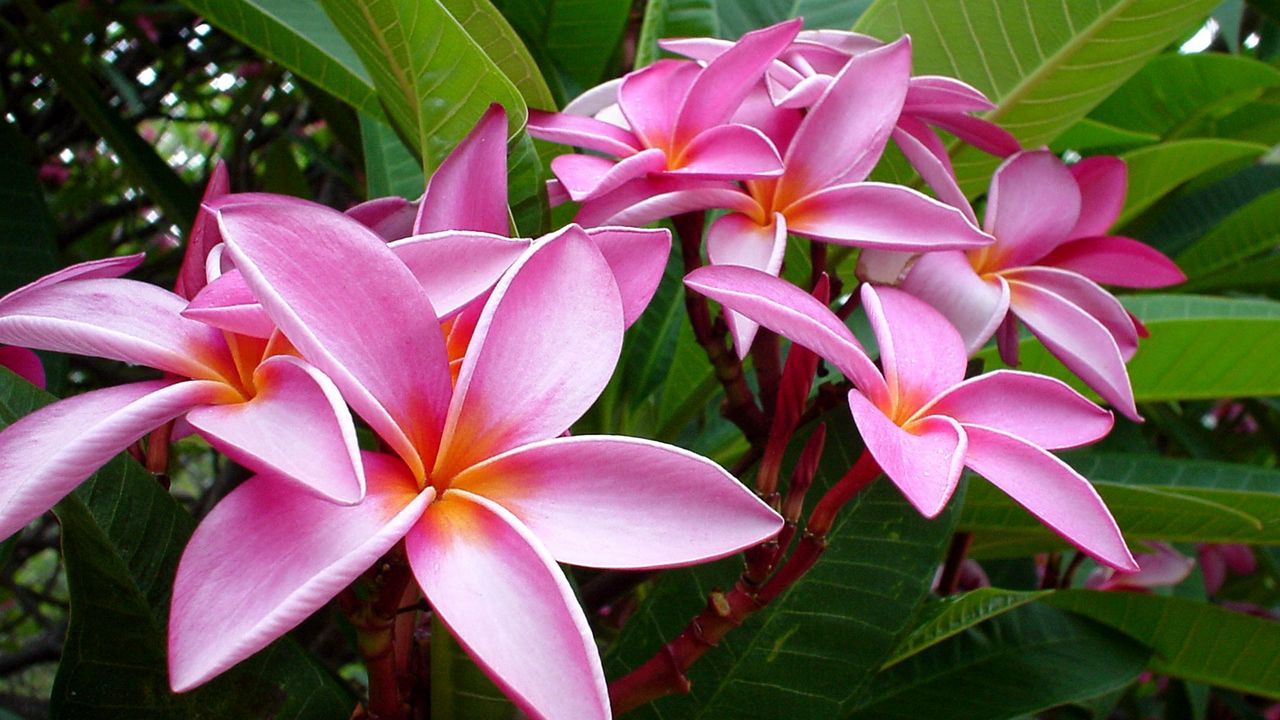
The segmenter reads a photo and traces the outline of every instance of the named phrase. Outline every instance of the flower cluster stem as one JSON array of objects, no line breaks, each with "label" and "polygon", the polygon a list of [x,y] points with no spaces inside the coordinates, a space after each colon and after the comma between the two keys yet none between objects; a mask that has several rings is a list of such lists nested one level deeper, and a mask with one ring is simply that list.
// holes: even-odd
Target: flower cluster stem
[{"label": "flower cluster stem", "polygon": [[369,691],[369,700],[366,717],[372,720],[408,720],[408,708],[402,699],[401,686],[401,673],[396,659],[404,657],[403,651],[397,649],[397,615],[412,579],[412,572],[403,553],[403,545],[398,545],[381,560],[365,577],[371,592],[362,600],[350,587],[337,598],[340,607],[356,631],[358,648],[367,668]]}]

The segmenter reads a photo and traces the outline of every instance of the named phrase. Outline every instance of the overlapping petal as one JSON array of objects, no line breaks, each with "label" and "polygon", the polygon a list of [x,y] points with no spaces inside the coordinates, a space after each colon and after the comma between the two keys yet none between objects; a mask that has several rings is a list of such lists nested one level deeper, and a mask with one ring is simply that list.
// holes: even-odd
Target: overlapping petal
[{"label": "overlapping petal", "polygon": [[1080,214],[1080,193],[1074,178],[1058,158],[1046,150],[1016,154],[1000,166],[993,178],[986,211],[984,228],[998,239],[987,251],[993,260],[978,265],[984,268],[988,263],[1000,268],[1029,265],[1043,257],[1068,237]]},{"label": "overlapping petal", "polygon": [[1036,374],[1007,370],[997,370],[962,382],[949,389],[920,411],[925,414],[937,414],[952,417],[964,426],[972,424],[984,426],[1012,434],[1046,449],[1061,449],[1077,447],[1099,440],[1109,432],[1113,424],[1113,415],[1088,400],[1060,380]]},{"label": "overlapping petal", "polygon": [[660,60],[637,71],[628,74],[619,85],[617,93],[617,103],[631,130],[644,147],[668,150],[674,130],[678,108],[674,103],[685,97],[701,69],[696,63],[676,60]]},{"label": "overlapping petal", "polygon": [[44,388],[46,380],[44,368],[38,356],[33,352],[25,348],[4,346],[0,346],[0,367],[6,368],[33,385]]},{"label": "overlapping petal", "polygon": [[879,346],[881,364],[894,410],[903,415],[894,419],[902,423],[928,401],[960,382],[964,376],[967,360],[967,354],[960,336],[945,318],[922,301],[903,291],[864,284],[861,290],[861,300]]},{"label": "overlapping petal", "polygon": [[642,148],[637,145],[635,136],[615,125],[594,118],[571,114],[567,106],[564,112],[554,113],[533,109],[529,109],[528,129],[531,134],[543,140],[623,157],[639,152]]},{"label": "overlapping petal", "polygon": [[581,202],[610,192],[637,178],[664,171],[669,163],[664,150],[650,148],[629,156],[619,161],[615,161],[594,155],[568,154],[558,156],[551,162],[552,170],[572,199]]},{"label": "overlapping petal", "polygon": [[494,285],[501,276],[530,246],[530,240],[508,238],[503,235],[475,232],[444,231],[415,236],[392,242],[389,246],[424,288],[441,321],[451,318],[467,304],[473,301]]},{"label": "overlapping petal", "polygon": [[238,270],[233,270],[223,274],[205,286],[181,312],[183,316],[232,333],[265,339],[270,337],[275,328],[275,324],[264,310]]},{"label": "overlapping petal", "polygon": [[414,235],[450,230],[468,230],[504,235],[508,232],[507,183],[506,115],[501,105],[493,104],[485,112],[475,126],[436,169],[430,178],[414,224]]},{"label": "overlapping petal", "polygon": [[1067,168],[1076,181],[1081,195],[1080,215],[1069,237],[1078,238],[1105,235],[1114,223],[1122,210],[1127,189],[1127,168],[1125,162],[1119,158],[1111,156],[1098,156],[1083,159]]},{"label": "overlapping petal", "polygon": [[648,305],[662,279],[670,252],[672,239],[670,231],[663,229],[640,229],[628,227],[596,227],[585,230],[611,268],[622,300],[624,325],[628,327],[637,320]]},{"label": "overlapping petal", "polygon": [[[775,212],[772,224],[761,226],[747,216],[740,214],[731,214],[720,217],[707,229],[706,240],[707,255],[712,264],[750,267],[774,276],[778,275],[782,267],[787,245],[787,226],[785,216]],[[758,328],[757,323],[749,318],[732,310],[726,310],[725,317],[739,356],[743,358],[750,349]]]},{"label": "overlapping petal", "polygon": [[1137,240],[1119,236],[1099,236],[1067,241],[1041,260],[1039,264],[1076,272],[1098,283],[1135,288],[1158,288],[1181,283],[1187,278],[1180,268],[1157,250]]},{"label": "overlapping petal", "polygon": [[1124,360],[1130,360],[1137,351],[1138,333],[1131,316],[1118,299],[1090,280],[1076,273],[1055,268],[1043,267],[1026,267],[1005,271],[1002,275],[1007,281],[1029,284],[1054,293],[1081,309],[1102,324],[1112,336]]},{"label": "overlapping petal", "polygon": [[187,244],[178,273],[178,277],[175,287],[175,293],[185,298],[190,299],[203,288],[206,282],[205,262],[210,250],[219,240],[215,220],[206,203],[228,194],[230,190],[229,176],[224,163],[220,160],[215,164],[205,189],[199,209],[187,238]]},{"label": "overlapping petal", "polygon": [[897,250],[945,250],[981,247],[991,243],[993,239],[972,225],[960,211],[914,190],[892,184],[865,182],[830,187],[818,191],[789,206],[785,211],[791,232],[829,242],[867,248]]},{"label": "overlapping petal", "polygon": [[958,252],[939,252],[920,255],[910,267],[899,287],[924,300],[944,315],[960,333],[965,343],[968,354],[976,352],[996,331],[1007,314],[1010,300],[1008,284],[998,274],[986,278],[976,275],[965,254]]},{"label": "overlapping petal", "polygon": [[868,450],[884,472],[918,511],[926,517],[933,517],[940,513],[954,492],[963,469],[967,443],[965,433],[954,420],[940,416],[929,416],[915,421],[909,431],[900,426],[882,410],[856,391],[849,394],[848,399],[855,423]]},{"label": "overlapping petal", "polygon": [[739,124],[725,124],[710,128],[693,138],[674,160],[675,166],[667,171],[671,176],[683,178],[724,179],[760,179],[780,176],[783,171],[783,165],[772,142],[759,129]]},{"label": "overlapping petal", "polygon": [[418,214],[419,202],[415,202],[396,196],[389,196],[369,200],[354,206],[345,211],[346,215],[372,230],[385,240],[391,241],[407,237],[414,234],[413,227]]}]

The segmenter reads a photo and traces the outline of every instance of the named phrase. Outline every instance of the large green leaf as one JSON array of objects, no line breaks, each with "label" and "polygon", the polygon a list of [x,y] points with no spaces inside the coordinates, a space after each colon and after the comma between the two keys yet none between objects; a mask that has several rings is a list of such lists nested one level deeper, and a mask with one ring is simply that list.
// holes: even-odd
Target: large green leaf
[{"label": "large green leaf", "polygon": [[634,406],[644,401],[661,388],[663,381],[673,369],[673,361],[680,329],[686,318],[684,301],[683,264],[674,253],[669,260],[662,280],[649,306],[628,332],[625,338],[620,368],[623,378],[622,391],[628,405]]},{"label": "large green leaf", "polygon": [[803,17],[807,29],[828,28],[844,30],[850,27],[871,4],[871,0],[716,0],[716,10],[719,18],[722,37],[736,39],[746,32],[792,18]]},{"label": "large green leaf", "polygon": [[52,222],[34,171],[23,151],[24,139],[8,122],[0,122],[0,256],[5,260],[0,266],[0,296],[57,269],[57,253],[54,241]]},{"label": "large green leaf", "polygon": [[646,5],[637,44],[634,66],[638,68],[652,63],[658,58],[660,51],[656,41],[668,37],[718,36],[719,24],[716,12],[717,0],[650,0]]},{"label": "large green leaf", "polygon": [[988,587],[929,601],[923,606],[912,630],[898,645],[889,659],[884,664],[884,668],[894,665],[981,623],[1025,605],[1044,595],[1050,591],[1014,591]]},{"label": "large green leaf", "polygon": [[527,107],[553,111],[556,107],[554,99],[535,61],[515,31],[494,5],[488,0],[441,0],[444,7],[515,86],[520,93]]},{"label": "large green leaf", "polygon": [[[926,0],[876,0],[854,28],[889,41],[907,32],[913,36],[913,69],[916,74],[945,74],[967,81],[988,95],[997,105],[987,116],[1003,125],[1028,148],[1046,144],[1076,123],[1153,57],[1208,14],[1219,0],[1067,0],[1057,3],[1017,0],[941,3]],[[968,193],[984,191],[997,160],[971,148],[959,147],[952,151],[957,175]]]},{"label": "large green leaf", "polygon": [[1155,653],[1150,662],[1151,669],[1159,673],[1280,700],[1280,623],[1228,610],[1218,606],[1183,598],[1149,594],[1074,590],[1056,592],[1044,601],[1110,626],[1151,647]]},{"label": "large green leaf", "polygon": [[[1264,300],[1178,295],[1141,295],[1121,298],[1126,307],[1146,324],[1151,337],[1141,340],[1137,354],[1128,364],[1134,395],[1139,402],[1276,395],[1280,393],[1280,364],[1274,361],[1280,354],[1280,303]],[[1087,392],[1083,385],[1037,341],[1028,337],[1020,344],[1020,369],[1060,378]],[[992,347],[978,353],[988,368],[1004,367]]]},{"label": "large green leaf", "polygon": [[551,218],[545,182],[545,169],[538,154],[535,142],[523,128],[509,144],[508,157],[508,200],[515,234],[521,237],[539,237],[551,230]]},{"label": "large green leaf", "polygon": [[[1064,455],[1065,460],[1093,482],[1128,538],[1196,542],[1280,544],[1280,471],[1222,462],[1167,458],[1153,455],[1080,452]],[[1067,547],[1064,542],[988,483],[972,482],[960,520],[960,528],[976,533],[971,552],[980,557],[1018,555]]]},{"label": "large green leaf", "polygon": [[182,0],[183,4],[212,24],[332,95],[370,116],[383,119],[383,112],[373,85],[359,58],[315,0]]},{"label": "large green leaf", "polygon": [[1229,140],[1209,139],[1192,139],[1172,141],[1144,147],[1127,153],[1123,157],[1128,166],[1129,185],[1123,209],[1116,222],[1117,226],[1123,225],[1182,184],[1220,166],[1257,157],[1269,150],[1266,145]]},{"label": "large green leaf", "polygon": [[1177,257],[1177,262],[1191,280],[1192,287],[1203,287],[1206,280],[1211,280],[1213,285],[1230,287],[1232,271],[1246,268],[1244,262],[1261,253],[1274,249],[1280,239],[1280,190],[1275,190],[1256,199],[1230,216],[1201,239]]},{"label": "large green leaf", "polygon": [[1214,134],[1212,127],[1214,121],[1235,111],[1259,97],[1266,88],[1280,87],[1280,70],[1248,57],[1215,53],[1181,54],[1171,53],[1157,57],[1089,114],[1092,119],[1135,132],[1154,133],[1165,139]]},{"label": "large green leaf", "polygon": [[[253,717],[343,719],[348,717],[355,700],[293,641],[283,639],[191,694],[175,695],[168,690],[165,635],[171,582],[180,553],[195,521],[136,463],[122,455],[111,462],[55,507],[60,523],[71,604],[69,631],[50,700],[54,718],[100,717],[104,711],[129,718],[206,718]],[[51,401],[51,397],[0,367],[0,428]]]},{"label": "large green leaf", "polygon": [[1087,700],[1119,690],[1135,680],[1146,664],[1151,652],[1136,642],[1096,624],[1034,603],[1008,613],[894,666],[877,676],[862,706],[849,717],[858,720],[941,718],[952,720],[999,720],[1033,714],[1052,707]]},{"label": "large green leaf", "polygon": [[1227,217],[1263,194],[1280,188],[1280,166],[1260,164],[1250,166],[1223,179],[1180,195],[1163,204],[1160,213],[1149,213],[1142,220],[1127,227],[1125,231],[1142,239],[1168,255],[1176,256],[1209,232]]},{"label": "large green leaf", "polygon": [[512,703],[473,662],[438,618],[432,617],[430,638],[431,719],[436,720],[510,720],[516,712]]},{"label": "large green leaf", "polygon": [[362,113],[360,117],[361,138],[364,155],[368,198],[372,198],[396,195],[412,199],[423,194],[425,187],[425,178],[420,164],[396,133],[383,122]]},{"label": "large green leaf", "polygon": [[480,44],[463,27],[440,0],[321,0],[322,6],[365,65],[392,124],[422,157],[424,170],[432,170],[465,135],[491,103],[499,102],[507,109],[511,129],[522,127],[527,109],[520,92]]},{"label": "large green leaf", "polygon": [[1159,141],[1159,136],[1150,133],[1130,131],[1091,119],[1085,118],[1072,126],[1052,142],[1050,146],[1053,151],[1060,154],[1069,150],[1079,153],[1086,153],[1093,150],[1104,149],[1111,150],[1146,145]]},{"label": "large green leaf", "polygon": [[567,99],[602,81],[606,71],[617,52],[632,4],[629,0],[496,0],[495,5],[502,11],[539,59],[547,75],[549,67],[565,87]]},{"label": "large green leaf", "polygon": [[[862,493],[837,519],[827,551],[813,569],[766,609],[750,618],[691,668],[692,693],[661,699],[628,715],[637,718],[833,718],[847,711],[872,673],[885,662],[926,593],[954,522],[953,510],[931,521],[919,517],[891,483],[881,480]],[[607,661],[609,676],[622,675],[660,650],[705,605],[708,591],[729,587],[741,569],[740,559],[732,558],[717,564],[667,572],[636,612]],[[815,497],[854,461],[854,430],[848,422],[834,418]]]}]

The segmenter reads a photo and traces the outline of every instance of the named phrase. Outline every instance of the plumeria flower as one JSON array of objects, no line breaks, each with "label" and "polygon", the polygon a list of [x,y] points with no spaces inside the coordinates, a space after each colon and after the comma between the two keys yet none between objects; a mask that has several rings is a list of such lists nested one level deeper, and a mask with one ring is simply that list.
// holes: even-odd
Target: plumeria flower
[{"label": "plumeria flower", "polygon": [[564,191],[576,202],[598,197],[638,178],[678,180],[712,179],[733,180],[776,177],[783,169],[776,148],[760,130],[729,121],[777,54],[789,44],[801,26],[797,19],[745,34],[736,44],[704,67],[693,61],[662,60],[627,75],[617,87],[617,104],[627,127],[573,114],[530,111],[527,129],[533,137],[576,146],[615,157],[617,161],[597,154],[566,154],[553,159],[551,167]]},{"label": "plumeria flower", "polygon": [[[800,124],[786,150],[783,173],[779,178],[748,181],[740,191],[716,186],[677,189],[657,196],[638,181],[581,208],[584,220],[640,224],[693,207],[727,207],[733,211],[711,223],[706,236],[707,255],[712,265],[740,265],[777,275],[782,267],[788,233],[837,244],[905,251],[978,248],[993,241],[953,207],[902,186],[864,181],[880,157],[901,110],[910,77],[911,51],[909,38],[860,55],[847,63]],[[749,350],[756,328],[755,323],[733,312],[726,314],[740,356]]]},{"label": "plumeria flower", "polygon": [[31,348],[96,356],[164,370],[166,379],[139,382],[85,393],[42,408],[0,431],[0,537],[11,535],[52,506],[105,462],[153,429],[182,416],[192,429],[234,460],[258,472],[269,473],[329,501],[354,504],[364,496],[365,485],[353,420],[334,383],[296,355],[280,335],[264,339],[228,333],[182,316],[186,298],[149,284],[120,278],[142,260],[141,254],[83,263],[58,271],[0,298],[0,342]]},{"label": "plumeria flower", "polygon": [[320,608],[401,540],[414,575],[432,608],[475,660],[524,711],[537,718],[606,718],[610,714],[601,664],[585,618],[557,562],[599,567],[640,569],[682,565],[718,558],[765,540],[780,528],[782,519],[717,465],[683,450],[643,439],[562,435],[603,390],[619,356],[623,329],[622,299],[609,266],[589,237],[574,225],[537,242],[504,274],[485,302],[454,383],[449,372],[443,334],[423,286],[376,234],[338,213],[280,204],[227,205],[217,213],[227,252],[271,318],[303,355],[335,379],[343,394],[385,443],[388,452],[363,454],[369,494],[355,507],[325,502],[265,474],[252,478],[223,500],[196,530],[179,564],[171,609],[169,655],[171,684],[176,691],[192,689],[252,654]]},{"label": "plumeria flower", "polygon": [[1068,168],[1047,150],[1018,153],[996,171],[988,197],[983,228],[997,239],[992,245],[964,252],[927,253],[905,263],[901,254],[866,253],[860,258],[859,275],[865,279],[895,283],[943,313],[960,331],[971,354],[995,334],[1003,359],[1012,366],[1017,364],[1017,321],[1021,321],[1063,364],[1124,415],[1139,420],[1125,363],[1136,352],[1141,326],[1100,283],[1139,288],[1161,287],[1183,281],[1186,277],[1169,259],[1140,241],[1105,234],[1122,209],[1126,185],[1125,165],[1116,157],[1089,158]]},{"label": "plumeria flower", "polygon": [[1241,544],[1202,544],[1196,549],[1204,578],[1206,592],[1211,595],[1216,594],[1222,587],[1228,575],[1249,575],[1257,570],[1257,561],[1251,547]]},{"label": "plumeria flower", "polygon": [[1085,587],[1092,590],[1107,591],[1149,592],[1153,588],[1176,586],[1188,577],[1195,566],[1195,560],[1182,554],[1170,545],[1162,542],[1146,542],[1152,552],[1136,554],[1135,559],[1139,566],[1137,572],[1124,572],[1109,568],[1099,568],[1086,579]]},{"label": "plumeria flower", "polygon": [[1108,566],[1130,571],[1138,569],[1111,514],[1088,481],[1048,451],[1081,446],[1103,437],[1112,425],[1112,416],[1057,379],[1007,369],[965,380],[966,352],[959,334],[937,311],[905,292],[863,284],[860,297],[878,342],[883,373],[877,370],[848,328],[820,301],[788,283],[753,269],[737,267],[703,267],[686,276],[686,285],[828,359],[855,384],[848,403],[868,451],[906,497],[926,518],[939,514],[953,494],[965,465],[987,479],[1068,541]]},{"label": "plumeria flower", "polygon": [[0,345],[0,367],[4,367],[35,386],[44,388],[46,380],[43,364],[35,353],[27,349]]}]

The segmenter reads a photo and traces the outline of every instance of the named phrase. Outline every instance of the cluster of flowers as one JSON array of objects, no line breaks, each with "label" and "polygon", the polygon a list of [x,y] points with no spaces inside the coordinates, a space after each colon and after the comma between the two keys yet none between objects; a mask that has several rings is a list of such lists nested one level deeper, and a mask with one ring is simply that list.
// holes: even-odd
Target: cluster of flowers
[{"label": "cluster of flowers", "polygon": [[[748,34],[738,42],[671,40],[665,47],[692,60],[664,60],[589,92],[560,114],[530,113],[531,134],[594,151],[555,159],[552,200],[579,202],[576,224],[535,240],[507,237],[505,115],[494,107],[435,173],[419,201],[382,197],[341,213],[306,201],[257,193],[229,194],[225,173],[215,172],[192,232],[174,292],[123,278],[141,256],[87,262],[47,276],[0,299],[0,343],[91,355],[158,368],[166,378],[93,391],[46,407],[0,432],[0,538],[22,529],[112,456],[157,427],[176,420],[175,434],[195,433],[257,474],[225,498],[199,526],[182,556],[173,592],[169,646],[171,683],[178,692],[198,686],[266,645],[321,607],[399,543],[425,598],[470,654],[523,709],[537,717],[608,717],[609,704],[600,660],[586,619],[557,563],[640,570],[704,562],[762,543],[780,530],[780,516],[714,463],[678,448],[632,437],[569,437],[566,432],[602,391],[618,360],[623,331],[645,309],[661,278],[672,241],[668,231],[629,228],[690,211],[727,210],[706,229],[707,266],[688,275],[686,286],[721,303],[740,356],[762,325],[819,354],[853,382],[848,404],[869,451],[885,473],[926,517],[942,511],[966,465],[992,482],[1085,552],[1121,571],[1137,568],[1108,510],[1086,480],[1047,451],[1091,443],[1109,432],[1112,415],[1057,380],[1007,369],[965,380],[967,356],[994,335],[1010,361],[1021,322],[1110,404],[1136,418],[1125,367],[1143,329],[1098,282],[1147,288],[1179,280],[1173,264],[1136,241],[1104,234],[1119,212],[1125,185],[1124,164],[1100,157],[1068,167],[1046,151],[1023,152],[1006,132],[969,114],[991,106],[977,90],[950,78],[912,77],[909,39],[887,44],[849,33],[800,33],[798,20]],[[860,300],[878,340],[879,368],[827,303],[778,278],[788,234],[862,248]],[[936,127],[1006,159],[993,180],[982,228],[956,181]],[[937,196],[866,180],[891,138]],[[383,450],[360,450],[352,410],[374,431]]]}]

